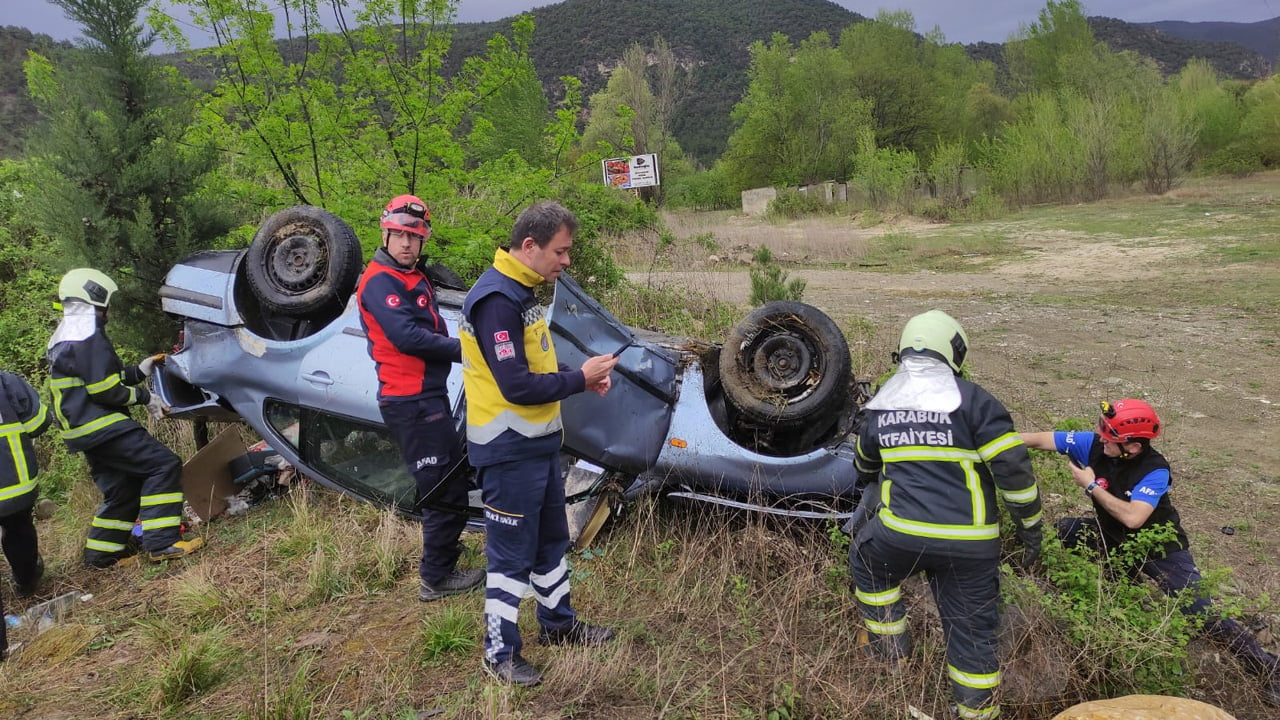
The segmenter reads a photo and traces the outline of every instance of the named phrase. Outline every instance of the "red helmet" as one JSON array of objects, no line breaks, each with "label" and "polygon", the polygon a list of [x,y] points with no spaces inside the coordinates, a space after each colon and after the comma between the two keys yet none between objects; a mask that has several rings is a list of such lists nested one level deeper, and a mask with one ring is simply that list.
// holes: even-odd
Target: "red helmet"
[{"label": "red helmet", "polygon": [[428,208],[422,200],[413,195],[404,194],[396,197],[388,202],[383,212],[380,227],[384,229],[402,231],[419,236],[425,239],[430,231],[430,213]]},{"label": "red helmet", "polygon": [[1105,441],[1121,443],[1144,439],[1150,440],[1159,437],[1161,430],[1161,422],[1153,408],[1145,401],[1134,399],[1124,399],[1113,404],[1105,401],[1101,403],[1102,412],[1099,420],[1098,433]]}]

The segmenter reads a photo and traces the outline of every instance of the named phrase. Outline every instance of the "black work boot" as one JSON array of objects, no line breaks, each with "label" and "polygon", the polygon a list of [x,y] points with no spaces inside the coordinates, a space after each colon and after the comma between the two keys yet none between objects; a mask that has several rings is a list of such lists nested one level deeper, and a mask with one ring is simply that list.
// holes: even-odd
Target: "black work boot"
[{"label": "black work boot", "polygon": [[419,600],[425,602],[434,601],[450,595],[459,594],[483,586],[486,578],[486,571],[482,569],[467,570],[455,568],[449,575],[437,583],[431,584],[420,578],[420,589]]},{"label": "black work boot", "polygon": [[609,642],[614,639],[615,635],[611,629],[601,626],[594,626],[576,619],[566,628],[542,628],[539,633],[539,643],[553,645],[599,646]]},{"label": "black work boot", "polygon": [[535,686],[541,682],[542,676],[540,671],[517,654],[506,660],[495,663],[486,660],[482,661],[482,666],[487,673],[499,681],[506,684],[527,687]]},{"label": "black work boot", "polygon": [[26,582],[19,583],[15,582],[16,593],[20,597],[25,598],[34,595],[43,577],[45,570],[45,565],[42,556],[38,556],[35,565],[35,569],[32,577]]}]

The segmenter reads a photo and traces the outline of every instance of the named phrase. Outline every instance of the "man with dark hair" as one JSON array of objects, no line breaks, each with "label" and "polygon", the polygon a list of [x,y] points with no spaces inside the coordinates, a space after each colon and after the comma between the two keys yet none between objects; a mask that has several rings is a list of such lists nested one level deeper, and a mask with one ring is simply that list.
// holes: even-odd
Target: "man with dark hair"
[{"label": "man with dark hair", "polygon": [[445,476],[461,446],[445,384],[452,366],[461,359],[459,340],[450,337],[439,311],[435,289],[422,268],[421,253],[431,231],[429,208],[414,195],[399,195],[387,203],[381,216],[382,243],[360,279],[356,293],[360,316],[379,381],[378,402],[381,415],[415,481],[422,522],[422,553],[419,568],[419,600],[431,601],[480,587],[486,574],[480,569],[467,570],[456,567],[460,554],[459,538],[466,524],[467,486],[462,473]]},{"label": "man with dark hair", "polygon": [[1167,594],[1189,591],[1189,603],[1182,607],[1183,613],[1203,616],[1205,634],[1226,646],[1249,670],[1262,677],[1267,683],[1264,699],[1274,705],[1280,705],[1280,660],[1264,650],[1248,630],[1236,621],[1214,612],[1210,598],[1199,589],[1202,577],[1189,550],[1189,540],[1168,492],[1171,486],[1170,464],[1150,443],[1164,431],[1160,418],[1148,402],[1130,398],[1111,403],[1103,401],[1096,431],[1023,432],[1022,437],[1028,447],[1067,455],[1073,479],[1091,501],[1095,512],[1093,517],[1068,517],[1057,521],[1057,532],[1066,547],[1086,545],[1106,555],[1138,533],[1149,528],[1167,526],[1173,535],[1127,572],[1147,575]]},{"label": "man with dark hair", "polygon": [[564,556],[569,544],[564,485],[559,459],[562,436],[559,400],[588,389],[604,396],[610,388],[609,374],[618,361],[609,355],[589,357],[577,371],[559,364],[546,319],[546,311],[535,299],[533,287],[555,280],[570,263],[569,254],[578,220],[557,202],[539,202],[526,209],[515,222],[509,247],[496,250],[493,265],[483,273],[466,297],[460,331],[467,402],[467,436],[470,461],[478,468],[483,493],[488,569],[485,609],[484,669],[503,683],[528,686],[540,683],[541,672],[520,655],[522,644],[517,622],[520,600],[531,591],[536,601],[541,643],[550,644],[600,645],[614,638],[611,630],[581,622],[570,604],[568,568]]}]

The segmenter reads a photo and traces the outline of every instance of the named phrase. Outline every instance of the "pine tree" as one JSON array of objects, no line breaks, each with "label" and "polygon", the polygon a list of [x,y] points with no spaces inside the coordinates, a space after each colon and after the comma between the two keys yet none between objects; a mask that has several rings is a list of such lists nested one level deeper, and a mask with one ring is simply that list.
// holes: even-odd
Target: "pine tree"
[{"label": "pine tree", "polygon": [[51,0],[82,28],[85,37],[57,63],[34,53],[25,64],[29,88],[47,122],[34,133],[29,148],[39,190],[26,198],[23,213],[52,242],[47,255],[51,271],[59,272],[78,266],[94,267],[114,278],[121,288],[112,305],[112,337],[144,351],[159,349],[171,342],[174,334],[159,309],[158,291],[170,266],[196,250],[209,247],[233,225],[226,203],[205,190],[204,181],[219,159],[215,147],[190,145],[183,139],[194,111],[195,92],[174,68],[150,53],[156,35],[142,26],[138,17],[149,0]]}]

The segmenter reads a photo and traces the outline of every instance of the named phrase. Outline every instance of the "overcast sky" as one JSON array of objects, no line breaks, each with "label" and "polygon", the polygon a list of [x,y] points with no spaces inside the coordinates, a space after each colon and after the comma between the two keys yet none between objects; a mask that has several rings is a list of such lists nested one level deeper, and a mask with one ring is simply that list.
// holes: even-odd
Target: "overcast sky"
[{"label": "overcast sky", "polygon": [[[939,25],[948,40],[966,43],[981,41],[1002,42],[1021,25],[1032,23],[1045,3],[1041,0],[905,0],[882,3],[859,0],[835,0],[839,5],[872,18],[880,8],[910,10],[915,16],[918,31],[925,32]],[[1088,15],[1103,15],[1133,22],[1168,20],[1253,22],[1280,16],[1280,0],[1091,0],[1084,3]],[[65,19],[61,9],[46,0],[0,0],[0,25],[22,26],[58,39],[74,39],[78,34],[76,27]],[[506,0],[462,0],[458,4],[458,22],[498,20],[534,7],[556,4],[548,1]],[[195,46],[205,44],[196,37],[190,37]]]}]

